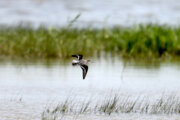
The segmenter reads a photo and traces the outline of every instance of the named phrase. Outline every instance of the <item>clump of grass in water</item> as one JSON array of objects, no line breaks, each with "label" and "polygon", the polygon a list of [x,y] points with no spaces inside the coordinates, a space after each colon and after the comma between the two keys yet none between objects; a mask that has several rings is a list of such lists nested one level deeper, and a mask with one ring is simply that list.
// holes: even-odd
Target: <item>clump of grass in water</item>
[{"label": "clump of grass in water", "polygon": [[113,98],[108,99],[102,102],[104,103],[100,104],[102,105],[98,107],[98,112],[104,113],[109,115],[114,112],[118,112],[117,105],[118,99],[119,99],[117,95],[113,96]]},{"label": "clump of grass in water", "polygon": [[[91,114],[96,114],[109,115],[113,114],[126,113],[126,114],[130,113],[134,113],[153,114],[180,114],[180,97],[174,94],[168,95],[163,94],[161,97],[150,101],[148,97],[142,96],[133,97],[127,96],[121,96],[117,94],[116,94],[112,96],[106,96],[104,100],[97,101],[96,105],[95,103],[94,105],[94,99],[92,100],[77,102],[77,100],[67,100],[59,104],[58,106],[51,110],[49,108],[42,113],[42,120],[47,120],[43,118],[53,118],[53,120],[59,119],[58,116],[63,116],[68,114],[69,115]],[[47,119],[50,120],[52,119]]]},{"label": "clump of grass in water", "polygon": [[118,55],[121,55],[126,58],[151,58],[149,59],[158,58],[171,58],[180,56],[180,27],[173,28],[173,27],[154,25],[141,25],[128,28],[116,27],[107,29],[83,28],[79,29],[70,27],[64,28],[51,28],[51,29],[40,27],[36,29],[20,27],[9,27],[11,28],[3,27],[0,28],[0,57],[10,58],[33,59],[47,59],[68,58],[71,54],[78,53],[84,54],[86,56],[91,56],[95,54],[101,54],[101,52],[110,53]]},{"label": "clump of grass in water", "polygon": [[[69,108],[69,105],[72,105],[70,101],[69,102],[67,98],[66,101],[56,106],[54,109],[50,110],[49,108],[42,113],[41,116],[42,120],[58,120],[56,119],[60,120],[63,119],[63,115],[69,111],[73,111]],[[62,116],[59,116],[60,115]]]}]

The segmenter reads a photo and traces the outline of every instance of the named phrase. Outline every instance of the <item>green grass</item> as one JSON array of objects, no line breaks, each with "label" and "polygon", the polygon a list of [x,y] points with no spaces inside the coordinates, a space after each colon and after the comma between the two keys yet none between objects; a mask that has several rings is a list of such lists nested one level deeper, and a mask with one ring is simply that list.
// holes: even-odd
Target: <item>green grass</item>
[{"label": "green grass", "polygon": [[36,29],[33,29],[29,27],[0,27],[0,58],[11,59],[24,59],[28,60],[39,59],[64,59],[68,58],[73,54],[82,54],[88,57],[101,55],[101,53],[106,53],[119,56],[125,58],[129,59],[136,58],[154,59],[165,58],[180,58],[180,27],[174,27],[154,25],[140,25],[127,28],[120,27],[96,29],[94,28],[83,28],[79,29],[70,27],[62,28],[48,28],[40,27]]}]

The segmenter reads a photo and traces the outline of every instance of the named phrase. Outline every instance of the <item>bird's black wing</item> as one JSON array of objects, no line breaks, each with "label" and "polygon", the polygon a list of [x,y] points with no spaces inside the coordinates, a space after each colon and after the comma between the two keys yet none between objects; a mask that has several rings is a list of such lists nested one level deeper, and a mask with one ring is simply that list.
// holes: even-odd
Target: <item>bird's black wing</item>
[{"label": "bird's black wing", "polygon": [[88,66],[86,65],[80,65],[80,66],[82,69],[83,74],[83,78],[84,80],[88,71]]},{"label": "bird's black wing", "polygon": [[79,61],[80,60],[83,58],[83,55],[79,54],[77,55],[72,55],[72,57],[76,57]]}]

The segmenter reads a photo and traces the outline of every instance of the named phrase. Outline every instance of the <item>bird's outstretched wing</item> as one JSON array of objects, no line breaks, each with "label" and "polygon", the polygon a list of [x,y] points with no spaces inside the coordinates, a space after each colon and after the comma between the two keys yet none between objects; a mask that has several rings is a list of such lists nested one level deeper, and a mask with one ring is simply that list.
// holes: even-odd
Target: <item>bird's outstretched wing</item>
[{"label": "bird's outstretched wing", "polygon": [[88,66],[86,65],[80,65],[81,69],[82,67],[83,78],[84,80],[88,71]]},{"label": "bird's outstretched wing", "polygon": [[83,55],[79,54],[77,55],[72,55],[72,57],[76,57],[79,61],[80,60],[83,58]]}]

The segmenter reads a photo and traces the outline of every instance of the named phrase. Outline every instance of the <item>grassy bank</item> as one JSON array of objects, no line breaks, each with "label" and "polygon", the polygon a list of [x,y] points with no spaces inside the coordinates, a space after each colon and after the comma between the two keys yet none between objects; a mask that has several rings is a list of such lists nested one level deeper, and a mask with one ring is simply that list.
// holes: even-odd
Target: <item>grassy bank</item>
[{"label": "grassy bank", "polygon": [[0,58],[6,58],[10,59],[14,58],[27,59],[54,59],[58,58],[62,59],[67,58],[71,56],[71,54],[80,53],[86,56],[100,55],[102,53],[109,53],[114,54],[120,56],[124,58],[146,58],[150,59],[155,58],[175,58],[180,56],[180,27],[174,28],[166,26],[150,25],[144,26],[141,25],[128,28],[117,27],[115,28],[101,29],[81,28],[83,29],[69,28],[45,28],[41,27],[37,29],[18,27],[9,27],[11,28],[4,27],[0,27]]}]

